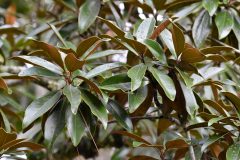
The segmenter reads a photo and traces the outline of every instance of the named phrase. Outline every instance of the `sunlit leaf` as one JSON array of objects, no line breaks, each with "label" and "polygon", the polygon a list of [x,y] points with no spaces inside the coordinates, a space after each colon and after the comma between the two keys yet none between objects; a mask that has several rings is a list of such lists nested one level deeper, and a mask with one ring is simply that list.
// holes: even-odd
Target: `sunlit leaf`
[{"label": "sunlit leaf", "polygon": [[226,154],[226,159],[229,160],[236,160],[240,159],[240,146],[239,142],[237,142],[235,143],[228,148]]},{"label": "sunlit leaf", "polygon": [[148,18],[144,20],[139,26],[136,32],[136,36],[137,40],[142,42],[143,41],[148,38],[149,38],[149,37],[152,33],[154,29],[156,21],[154,18]]},{"label": "sunlit leaf", "polygon": [[24,118],[23,121],[23,128],[27,127],[28,126],[34,121],[45,113],[56,104],[59,99],[61,95],[61,93],[56,91],[53,91],[42,97],[33,101],[27,108],[25,112]]},{"label": "sunlit leaf", "polygon": [[80,91],[81,90],[77,89],[79,88],[71,85],[66,85],[63,89],[63,93],[67,98],[71,105],[71,110],[73,114],[77,114],[77,111],[79,106],[81,102]]},{"label": "sunlit leaf", "polygon": [[215,18],[215,22],[218,29],[218,31],[219,39],[223,39],[224,38],[229,34],[233,27],[234,23],[234,21],[232,15],[227,11],[223,11],[218,13],[217,14]]},{"label": "sunlit leaf", "polygon": [[159,84],[163,89],[166,95],[170,100],[174,101],[176,95],[176,91],[175,86],[172,79],[165,73],[155,68],[151,67],[150,66],[149,70],[152,74],[155,79],[156,79]]},{"label": "sunlit leaf", "polygon": [[198,48],[202,46],[204,42],[207,38],[211,30],[211,18],[207,12],[203,12],[199,14],[195,21],[193,25],[192,32],[193,38],[195,43]]},{"label": "sunlit leaf", "polygon": [[36,56],[19,56],[11,58],[14,59],[28,63],[38,66],[42,67],[51,71],[60,75],[62,75],[63,70],[61,68],[54,64],[50,62]]},{"label": "sunlit leaf", "polygon": [[210,16],[213,16],[216,11],[218,7],[219,0],[203,0],[203,2],[202,3],[204,8],[209,12]]},{"label": "sunlit leaf", "polygon": [[139,64],[135,66],[128,70],[128,74],[127,72],[128,75],[131,79],[131,91],[134,91],[139,88],[141,84],[146,71],[147,70],[147,66],[142,63],[140,64]]}]

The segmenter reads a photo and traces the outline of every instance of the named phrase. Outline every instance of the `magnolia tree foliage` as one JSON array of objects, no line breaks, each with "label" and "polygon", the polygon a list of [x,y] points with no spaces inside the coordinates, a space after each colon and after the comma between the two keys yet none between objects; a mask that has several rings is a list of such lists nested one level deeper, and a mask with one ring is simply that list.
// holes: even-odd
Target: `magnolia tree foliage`
[{"label": "magnolia tree foliage", "polygon": [[240,159],[240,143],[239,139],[240,127],[240,98],[239,94],[240,78],[240,2],[236,0],[31,0],[0,0],[0,8],[0,128],[0,157],[10,157],[17,159],[18,155],[24,154],[30,159],[71,159],[82,156],[86,158],[101,156],[101,152],[107,152],[105,159],[129,159],[133,160],[176,159],[189,159],[194,160],[205,159],[236,160]]}]

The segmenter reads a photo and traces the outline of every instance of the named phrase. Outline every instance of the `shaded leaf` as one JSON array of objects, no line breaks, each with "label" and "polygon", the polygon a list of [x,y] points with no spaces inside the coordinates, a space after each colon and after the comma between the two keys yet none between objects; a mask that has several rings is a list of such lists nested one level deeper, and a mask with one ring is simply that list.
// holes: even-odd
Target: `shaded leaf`
[{"label": "shaded leaf", "polygon": [[81,139],[83,136],[85,132],[85,125],[80,115],[78,114],[74,115],[74,113],[73,115],[70,109],[68,109],[66,113],[66,124],[68,133],[71,139],[74,146],[76,146],[80,143]]},{"label": "shaded leaf", "polygon": [[176,24],[172,23],[173,24],[172,37],[175,50],[178,56],[179,55],[180,55],[184,49],[185,41],[184,35],[182,31]]},{"label": "shaded leaf", "polygon": [[64,99],[60,102],[63,103],[59,105],[47,119],[45,123],[44,134],[44,138],[48,141],[48,145],[50,149],[52,148],[53,144],[60,133],[63,129],[65,125],[65,120],[66,104],[66,100]]},{"label": "shaded leaf", "polygon": [[96,18],[99,13],[101,5],[101,4],[100,0],[87,0],[80,6],[79,10],[78,21],[78,27],[80,34],[84,33],[94,22]]},{"label": "shaded leaf", "polygon": [[143,103],[147,96],[147,87],[145,86],[143,87],[138,88],[136,91],[132,92],[134,93],[129,92],[128,97],[129,108],[129,112],[132,113]]},{"label": "shaded leaf", "polygon": [[118,134],[126,136],[133,139],[133,140],[144,143],[144,144],[151,145],[151,143],[150,143],[144,139],[137,135],[126,131],[114,131],[113,134]]},{"label": "shaded leaf", "polygon": [[206,147],[208,147],[215,142],[222,138],[225,134],[221,134],[223,135],[214,135],[208,138],[208,140],[206,140],[204,144],[203,144],[201,148],[201,152],[206,151],[204,150],[208,148]]},{"label": "shaded leaf", "polygon": [[84,102],[88,105],[91,110],[92,113],[99,118],[99,119],[102,123],[105,129],[106,129],[108,121],[108,118],[107,111],[104,105],[103,104],[95,95],[91,94],[92,93],[86,90],[82,89],[81,90],[81,96]]},{"label": "shaded leaf", "polygon": [[119,105],[118,103],[113,100],[109,99],[107,106],[108,111],[112,114],[122,127],[129,131],[132,131],[133,127],[131,120],[127,113],[124,109],[124,108]]},{"label": "shaded leaf", "polygon": [[101,91],[97,85],[98,84],[96,84],[90,80],[82,76],[77,76],[76,78],[82,79],[83,80],[89,85],[92,90],[102,96],[102,92]]},{"label": "shaded leaf", "polygon": [[114,25],[114,22],[104,19],[100,17],[97,18],[99,19],[105,23],[115,34],[116,32],[116,36],[117,35],[120,37],[124,37],[125,33],[125,32],[120,29],[115,23]]}]

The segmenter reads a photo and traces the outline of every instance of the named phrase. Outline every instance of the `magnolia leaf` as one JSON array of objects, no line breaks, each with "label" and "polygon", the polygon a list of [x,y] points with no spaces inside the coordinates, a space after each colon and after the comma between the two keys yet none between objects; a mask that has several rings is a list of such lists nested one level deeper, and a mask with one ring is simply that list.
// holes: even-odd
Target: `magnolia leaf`
[{"label": "magnolia leaf", "polygon": [[100,0],[87,0],[80,6],[79,10],[78,21],[78,26],[80,34],[84,33],[94,22],[99,13],[101,5],[101,4]]},{"label": "magnolia leaf", "polygon": [[132,131],[133,127],[131,120],[127,113],[124,109],[124,108],[119,105],[118,103],[111,99],[109,99],[107,106],[108,111],[112,114],[122,127],[129,131]]},{"label": "magnolia leaf", "polygon": [[114,63],[108,63],[101,65],[100,65],[93,69],[89,71],[86,75],[87,78],[92,78],[101,74],[104,72],[105,72],[112,69],[121,67],[125,64],[118,62]]},{"label": "magnolia leaf", "polygon": [[150,51],[160,62],[160,63],[164,64],[168,63],[166,61],[166,57],[164,52],[160,44],[153,40],[149,39],[145,39],[143,43],[145,44]]},{"label": "magnolia leaf", "polygon": [[141,87],[137,89],[137,90],[133,92],[129,92],[128,96],[129,108],[129,112],[132,113],[143,103],[147,96],[147,87],[145,86],[143,87]]},{"label": "magnolia leaf", "polygon": [[44,134],[44,138],[49,142],[48,145],[50,149],[52,148],[53,144],[58,136],[59,136],[60,132],[64,129],[65,124],[65,120],[66,104],[66,100],[64,99],[60,102],[63,103],[56,107],[56,108],[53,112],[47,119],[45,123]]},{"label": "magnolia leaf", "polygon": [[136,36],[137,40],[141,42],[148,38],[149,38],[153,31],[155,26],[156,20],[153,18],[148,18],[144,20],[139,26],[136,32]]},{"label": "magnolia leaf", "polygon": [[76,146],[80,143],[81,139],[83,136],[85,132],[85,125],[80,115],[78,114],[73,114],[69,108],[66,113],[66,124],[68,133],[74,146]]},{"label": "magnolia leaf", "polygon": [[232,29],[234,24],[234,20],[231,14],[227,11],[223,11],[218,13],[217,14],[215,18],[215,22],[218,29],[219,39],[223,39],[224,38],[229,34]]},{"label": "magnolia leaf", "polygon": [[51,71],[60,75],[62,75],[63,71],[62,68],[61,68],[58,66],[48,61],[43,59],[36,56],[19,56],[11,58],[17,60],[28,63],[38,66],[39,66]]},{"label": "magnolia leaf", "polygon": [[155,79],[156,79],[159,84],[163,89],[167,97],[172,101],[174,101],[174,100],[176,96],[176,91],[174,83],[172,79],[165,73],[155,68],[151,67],[150,66],[149,70],[152,74]]},{"label": "magnolia leaf", "polygon": [[206,12],[201,12],[195,20],[194,25],[193,23],[192,33],[194,41],[197,47],[200,48],[203,44],[204,42],[207,38],[211,30],[211,18],[207,12],[205,11]]},{"label": "magnolia leaf", "polygon": [[81,102],[80,91],[81,90],[77,89],[79,88],[71,85],[66,85],[63,89],[63,93],[67,98],[71,105],[71,110],[73,114],[77,114],[78,108]]},{"label": "magnolia leaf", "polygon": [[81,61],[77,59],[73,53],[68,53],[68,54],[65,58],[65,62],[67,69],[71,72],[72,72],[78,69],[81,69],[82,67],[85,63],[85,61]]},{"label": "magnolia leaf", "polygon": [[142,81],[144,77],[145,73],[147,69],[147,66],[145,64],[141,63],[142,64],[139,64],[135,66],[128,70],[128,74],[127,72],[128,75],[131,79],[131,91],[134,91],[139,88],[142,83]]},{"label": "magnolia leaf", "polygon": [[173,23],[172,37],[175,50],[178,56],[179,55],[180,55],[184,49],[185,41],[184,35],[182,31],[177,25]]},{"label": "magnolia leaf", "polygon": [[237,142],[235,143],[228,148],[226,154],[226,159],[229,160],[239,160],[240,158],[240,146],[239,142]]},{"label": "magnolia leaf", "polygon": [[82,89],[81,90],[81,97],[84,102],[88,105],[91,110],[92,113],[99,118],[99,119],[102,123],[104,128],[106,129],[108,121],[108,117],[106,108],[105,107],[101,101],[94,95],[90,92],[86,90]]},{"label": "magnolia leaf", "polygon": [[35,66],[34,67],[28,68],[19,72],[18,76],[35,76],[46,77],[44,76],[49,77],[56,77],[54,78],[58,77],[59,79],[59,75],[51,71],[41,67]]},{"label": "magnolia leaf", "polygon": [[209,12],[210,16],[213,16],[216,11],[218,7],[218,4],[219,0],[203,0],[202,3],[203,7]]},{"label": "magnolia leaf", "polygon": [[27,108],[25,112],[24,118],[23,121],[23,128],[25,128],[31,124],[34,121],[45,113],[56,104],[61,96],[61,93],[57,91],[53,91],[44,96],[33,101]]}]

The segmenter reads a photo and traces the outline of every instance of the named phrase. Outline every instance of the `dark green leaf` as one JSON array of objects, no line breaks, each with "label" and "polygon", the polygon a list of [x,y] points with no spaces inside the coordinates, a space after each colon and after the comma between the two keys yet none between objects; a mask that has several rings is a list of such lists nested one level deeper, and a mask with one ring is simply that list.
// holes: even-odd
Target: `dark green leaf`
[{"label": "dark green leaf", "polygon": [[81,6],[79,9],[78,24],[78,26],[80,34],[81,34],[87,30],[94,22],[99,13],[101,5],[101,4],[100,0],[86,0]]},{"label": "dark green leaf", "polygon": [[61,95],[61,93],[56,91],[53,91],[42,97],[33,101],[27,108],[25,112],[24,118],[23,121],[23,128],[25,128],[31,124],[34,121],[45,113],[56,104],[59,99]]},{"label": "dark green leaf", "polygon": [[74,115],[74,113],[73,115],[70,109],[68,109],[66,113],[66,124],[68,133],[71,139],[74,146],[76,146],[80,143],[81,139],[83,136],[85,132],[85,125],[80,115],[78,114]]},{"label": "dark green leaf", "polygon": [[44,133],[44,137],[49,143],[49,147],[52,148],[52,146],[56,139],[59,135],[60,133],[63,129],[65,125],[65,120],[66,104],[66,100],[64,99],[60,102],[63,103],[56,107],[56,108],[53,112],[47,119],[45,123]]},{"label": "dark green leaf", "polygon": [[131,79],[125,74],[117,74],[119,75],[115,75],[110,77],[106,79],[101,83],[100,88],[106,90],[113,91],[121,89],[121,90],[126,91],[130,89],[131,85]]},{"label": "dark green leaf", "polygon": [[131,120],[128,115],[126,111],[116,102],[110,99],[109,100],[107,106],[108,111],[112,114],[113,114],[113,115],[122,127],[129,131],[132,131],[133,127]]},{"label": "dark green leaf", "polygon": [[105,107],[101,101],[94,95],[90,92],[86,90],[82,89],[81,92],[81,96],[84,102],[88,105],[91,110],[92,113],[99,118],[99,119],[102,123],[105,129],[106,129],[108,121],[108,117],[106,108]]},{"label": "dark green leaf", "polygon": [[81,102],[80,91],[81,90],[77,89],[79,88],[71,85],[66,85],[63,89],[63,93],[67,98],[71,105],[71,110],[73,114],[77,114],[78,108]]},{"label": "dark green leaf", "polygon": [[183,83],[180,83],[181,85],[182,90],[185,98],[186,104],[186,108],[189,115],[193,118],[195,117],[196,112],[199,107],[197,103],[196,99],[193,92],[191,88],[187,88]]}]

